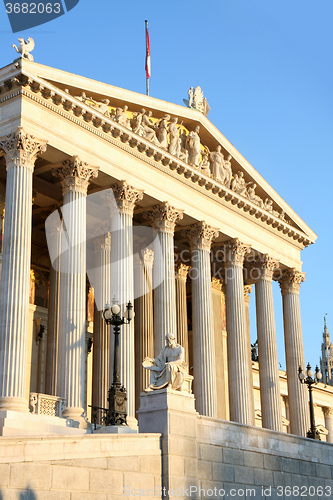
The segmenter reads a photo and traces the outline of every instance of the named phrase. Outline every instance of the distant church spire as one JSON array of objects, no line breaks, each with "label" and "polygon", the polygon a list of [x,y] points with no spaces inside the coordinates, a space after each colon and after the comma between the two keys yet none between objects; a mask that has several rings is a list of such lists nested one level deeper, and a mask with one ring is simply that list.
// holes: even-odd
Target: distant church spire
[{"label": "distant church spire", "polygon": [[333,386],[333,345],[330,340],[330,335],[328,331],[326,315],[324,317],[324,325],[323,340],[321,348],[322,350],[322,355],[320,359],[320,370],[323,376],[322,381],[325,384]]}]

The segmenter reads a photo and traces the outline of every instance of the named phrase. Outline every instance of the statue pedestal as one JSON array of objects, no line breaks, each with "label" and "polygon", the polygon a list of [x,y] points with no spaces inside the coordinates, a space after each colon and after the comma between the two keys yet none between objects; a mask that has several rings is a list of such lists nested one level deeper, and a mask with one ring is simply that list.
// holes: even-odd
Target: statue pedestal
[{"label": "statue pedestal", "polygon": [[[162,433],[162,468],[163,472],[162,487],[166,489],[165,499],[178,499],[183,497],[179,493],[186,485],[199,486],[198,475],[197,414],[194,404],[195,402],[194,395],[184,391],[173,390],[168,387],[163,389],[140,393],[140,408],[138,412],[139,428],[139,433]],[[198,498],[193,493],[190,499],[194,500]]]}]

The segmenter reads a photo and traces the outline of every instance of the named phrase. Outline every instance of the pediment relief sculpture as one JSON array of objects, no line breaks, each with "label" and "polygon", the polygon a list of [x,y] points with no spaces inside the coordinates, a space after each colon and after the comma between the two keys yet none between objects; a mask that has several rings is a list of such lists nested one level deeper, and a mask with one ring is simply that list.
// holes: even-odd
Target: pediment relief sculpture
[{"label": "pediment relief sculpture", "polygon": [[[291,223],[283,210],[279,212],[274,209],[273,202],[269,197],[264,199],[256,193],[257,185],[251,180],[246,182],[243,171],[233,172],[232,163],[233,157],[229,154],[225,159],[221,144],[217,146],[215,151],[210,151],[209,147],[201,143],[200,134],[200,126],[196,125],[192,131],[187,128],[182,123],[178,124],[179,117],[166,114],[161,118],[155,118],[151,110],[147,110],[143,108],[139,111],[129,111],[127,104],[122,107],[111,106],[109,99],[98,101],[82,92],[79,96],[74,96],[86,105],[98,111],[117,123],[181,160],[208,177],[212,177],[215,181],[248,200],[255,205],[287,223]],[[188,106],[199,109],[204,97],[200,87],[190,88]]]}]

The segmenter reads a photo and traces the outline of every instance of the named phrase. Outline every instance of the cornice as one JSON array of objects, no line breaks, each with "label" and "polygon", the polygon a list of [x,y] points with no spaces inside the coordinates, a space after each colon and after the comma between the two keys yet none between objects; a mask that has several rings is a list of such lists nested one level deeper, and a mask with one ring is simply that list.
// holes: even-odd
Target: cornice
[{"label": "cornice", "polygon": [[0,83],[0,94],[6,92],[4,96],[0,98],[0,104],[21,95],[30,99],[56,113],[75,124],[107,141],[115,146],[158,169],[169,173],[172,177],[192,186],[197,190],[237,212],[256,222],[264,223],[269,229],[287,239],[293,240],[305,247],[314,243],[306,234],[254,204],[247,199],[215,181],[166,151],[138,135],[109,118],[70,95],[60,90],[41,79],[25,77],[22,73]]}]

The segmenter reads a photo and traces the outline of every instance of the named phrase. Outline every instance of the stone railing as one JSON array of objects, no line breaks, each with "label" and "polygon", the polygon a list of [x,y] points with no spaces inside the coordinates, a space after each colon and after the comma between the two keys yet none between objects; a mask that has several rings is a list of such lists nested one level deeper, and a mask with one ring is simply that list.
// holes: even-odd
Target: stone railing
[{"label": "stone railing", "polygon": [[65,399],[60,397],[38,393],[30,393],[30,409],[31,413],[41,415],[57,417],[62,417],[62,413],[65,405]]}]

